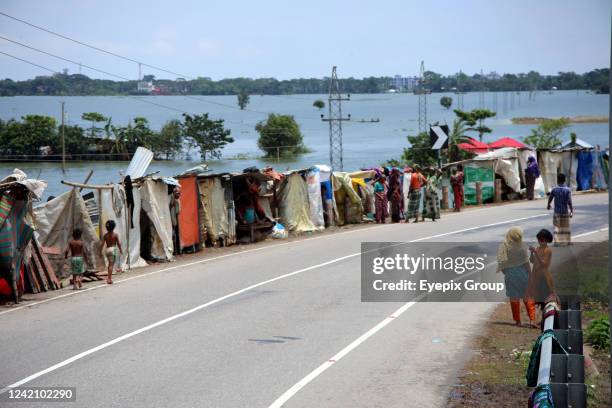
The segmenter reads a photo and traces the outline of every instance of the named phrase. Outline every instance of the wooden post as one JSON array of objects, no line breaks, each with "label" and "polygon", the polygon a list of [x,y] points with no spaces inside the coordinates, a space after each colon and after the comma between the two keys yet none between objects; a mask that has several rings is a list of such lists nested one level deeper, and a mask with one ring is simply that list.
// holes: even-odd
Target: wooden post
[{"label": "wooden post", "polygon": [[62,154],[62,172],[65,173],[65,130],[64,128],[65,124],[65,120],[64,107],[65,103],[63,100],[61,103],[61,132]]},{"label": "wooden post", "polygon": [[497,204],[498,203],[502,201],[502,186],[501,179],[495,179],[494,186],[494,200]]},{"label": "wooden post", "polygon": [[482,205],[483,201],[482,196],[482,182],[478,181],[477,180],[475,184],[476,194],[476,201],[477,205]]},{"label": "wooden post", "polygon": [[444,209],[448,209],[449,207],[448,193],[449,191],[448,186],[442,186],[442,199],[441,208]]}]

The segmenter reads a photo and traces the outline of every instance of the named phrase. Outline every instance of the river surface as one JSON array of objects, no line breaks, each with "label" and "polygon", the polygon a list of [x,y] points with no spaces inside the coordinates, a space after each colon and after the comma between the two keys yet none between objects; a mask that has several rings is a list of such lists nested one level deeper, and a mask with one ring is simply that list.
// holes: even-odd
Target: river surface
[{"label": "river surface", "polygon": [[[322,122],[320,116],[328,114],[327,107],[321,111],[311,105],[315,99],[323,99],[327,104],[327,95],[264,96],[252,95],[246,111],[238,110],[235,96],[172,96],[118,97],[108,96],[62,97],[29,96],[0,98],[0,119],[18,118],[27,114],[40,114],[52,116],[60,120],[60,102],[65,101],[67,123],[88,127],[88,123],[81,120],[81,113],[95,111],[111,117],[114,124],[125,125],[134,117],[142,116],[148,119],[152,128],[159,129],[168,120],[181,118],[181,112],[196,113],[208,112],[211,118],[224,119],[235,140],[223,150],[223,159],[209,162],[209,168],[219,171],[240,171],[246,167],[270,164],[281,170],[300,168],[329,162],[329,130],[327,122]],[[417,134],[418,97],[411,94],[351,94],[351,100],[342,104],[343,115],[351,114],[351,121],[343,123],[344,169],[351,171],[363,167],[376,165],[390,158],[400,158],[403,149],[409,145],[405,136]],[[531,101],[526,92],[520,94],[484,93],[484,106],[497,112],[497,116],[485,122],[494,132],[485,136],[485,142],[507,136],[521,139],[529,134],[534,125],[513,125],[510,118],[526,116],[551,117],[591,115],[609,115],[609,97],[580,91],[538,92]],[[294,115],[301,128],[306,146],[313,152],[277,163],[273,160],[263,160],[256,144],[258,135],[254,128],[257,122],[265,119],[268,112]],[[127,162],[89,162],[85,163],[68,163],[65,174],[58,163],[0,163],[0,175],[4,176],[17,166],[30,176],[42,178],[50,183],[45,195],[57,195],[66,190],[59,180],[83,181],[90,169],[94,170],[91,183],[105,183],[118,180],[120,171],[127,167]],[[578,137],[594,145],[608,146],[608,123],[573,124],[562,136],[564,140],[569,139],[569,132],[576,132]],[[452,124],[454,117],[452,109],[458,107],[458,95],[447,94],[453,98],[453,107],[448,111],[440,105],[439,100],[444,94],[427,95],[427,116],[429,124],[435,122]],[[158,171],[164,175],[175,175],[197,164],[197,153],[191,151],[185,160],[153,162],[149,171]],[[478,108],[481,99],[478,93],[463,94],[463,110]],[[371,119],[381,119],[378,123],[360,123]]]}]

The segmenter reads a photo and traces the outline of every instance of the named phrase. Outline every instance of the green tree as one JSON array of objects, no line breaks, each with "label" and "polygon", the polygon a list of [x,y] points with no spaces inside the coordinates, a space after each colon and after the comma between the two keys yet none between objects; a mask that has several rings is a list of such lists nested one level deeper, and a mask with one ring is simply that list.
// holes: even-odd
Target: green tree
[{"label": "green tree", "polygon": [[183,146],[183,136],[181,122],[175,119],[175,120],[166,121],[158,135],[159,139],[158,145],[159,149],[159,153],[164,153],[167,159],[174,158],[181,153]]},{"label": "green tree", "polygon": [[41,147],[50,146],[56,149],[60,144],[57,132],[55,119],[49,116],[37,115],[27,115],[23,117],[21,121],[10,120],[4,123],[2,132],[0,134],[0,150],[5,154],[16,154],[39,155]]},{"label": "green tree", "polygon": [[325,102],[323,101],[324,100],[318,99],[313,102],[313,106],[319,109],[323,109],[325,106]]},{"label": "green tree", "polygon": [[200,154],[203,161],[210,159],[217,159],[221,157],[221,150],[229,143],[233,143],[234,139],[230,136],[231,130],[224,128],[224,120],[215,120],[209,119],[208,112],[201,115],[195,115],[183,114],[184,122],[182,125],[183,134],[188,140],[192,147],[198,147],[200,150]]},{"label": "green tree", "polygon": [[570,125],[570,120],[564,117],[563,118],[553,119],[543,119],[538,126],[531,130],[532,134],[524,138],[524,142],[536,148],[553,148],[561,145],[562,142],[560,136],[565,129]]},{"label": "green tree", "polygon": [[432,166],[437,164],[437,152],[431,149],[432,145],[428,132],[423,132],[415,136],[408,136],[407,138],[410,144],[410,147],[404,149],[402,156],[402,161],[411,165],[418,164],[422,166]]},{"label": "green tree", "polygon": [[[85,136],[84,129],[77,125],[64,125],[64,135],[66,154],[82,154],[87,153],[90,145],[88,140]],[[58,135],[61,135],[62,129],[62,124],[58,128]]]},{"label": "green tree", "polygon": [[243,89],[238,93],[237,98],[237,103],[241,110],[244,110],[247,105],[248,105],[250,101],[250,97],[248,93]]},{"label": "green tree", "polygon": [[303,138],[299,126],[292,115],[285,115],[269,114],[268,118],[264,121],[258,122],[254,129],[260,134],[258,141],[258,147],[265,152],[267,157],[273,157],[278,154],[282,156],[289,154],[297,154],[309,151],[303,144]]},{"label": "green tree", "polygon": [[445,108],[449,110],[452,105],[453,100],[451,97],[447,96],[443,96],[440,100],[440,104]]},{"label": "green tree", "polygon": [[82,114],[81,118],[86,121],[91,121],[90,136],[93,137],[98,136],[101,132],[103,128],[97,128],[94,124],[101,122],[107,122],[108,118],[97,112],[87,112]]},{"label": "green tree", "polygon": [[485,133],[490,133],[493,131],[484,124],[485,119],[496,116],[496,112],[486,109],[475,109],[469,112],[458,110],[460,109],[455,109],[454,111],[457,117],[464,122],[468,126],[465,130],[472,131],[476,131],[478,135],[481,142]]},{"label": "green tree", "polygon": [[454,162],[462,160],[468,158],[469,154],[465,152],[458,148],[458,144],[461,143],[468,142],[469,138],[464,134],[467,130],[467,126],[463,120],[457,118],[454,120],[452,128],[450,132],[449,138],[449,142],[448,157],[449,162]]}]

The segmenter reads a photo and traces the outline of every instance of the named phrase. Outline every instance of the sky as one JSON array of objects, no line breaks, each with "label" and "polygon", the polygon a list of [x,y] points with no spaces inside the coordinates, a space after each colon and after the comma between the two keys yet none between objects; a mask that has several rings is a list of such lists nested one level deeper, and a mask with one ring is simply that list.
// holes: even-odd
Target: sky
[{"label": "sky", "polygon": [[[333,65],[338,66],[339,77],[356,77],[418,74],[420,61],[425,60],[425,69],[450,75],[460,70],[469,74],[480,72],[516,73],[534,70],[544,74],[554,74],[560,71],[582,72],[610,66],[611,4],[608,0],[520,0],[504,1],[482,0],[394,0],[384,1],[338,0],[278,1],[154,0],[145,1],[115,0],[65,0],[61,1],[0,0],[0,11],[73,38],[148,64],[159,66],[187,77],[210,77],[215,80],[238,77],[273,77],[279,79],[329,76]],[[123,77],[138,79],[138,64],[121,60],[56,37],[0,15],[0,35]],[[78,66],[43,55],[0,39],[0,50],[58,71],[67,68],[70,73],[78,73]],[[21,80],[50,73],[0,54],[0,77]],[[159,78],[175,78],[175,76],[143,67],[143,74],[152,74]],[[82,73],[91,77],[115,79],[83,68]]]}]

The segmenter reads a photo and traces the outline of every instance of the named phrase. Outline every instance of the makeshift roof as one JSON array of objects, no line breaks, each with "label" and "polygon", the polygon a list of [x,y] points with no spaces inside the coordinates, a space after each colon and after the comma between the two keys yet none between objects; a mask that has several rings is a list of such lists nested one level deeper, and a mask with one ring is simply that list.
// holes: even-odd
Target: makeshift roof
[{"label": "makeshift roof", "polygon": [[560,146],[559,149],[576,148],[584,148],[586,149],[593,148],[593,146],[585,141],[579,138],[576,138],[575,144],[570,140],[567,141]]},{"label": "makeshift roof", "polygon": [[512,138],[508,137],[503,137],[501,138],[488,144],[489,148],[497,149],[502,148],[509,147],[523,149],[529,148],[530,147],[521,142]]},{"label": "makeshift roof", "polygon": [[460,149],[473,153],[484,153],[488,151],[489,149],[489,145],[472,138],[468,138],[469,142],[460,143],[457,145]]},{"label": "makeshift roof", "polygon": [[517,157],[517,148],[511,147],[504,147],[496,150],[477,155],[473,160],[485,160],[506,159],[513,158]]}]

